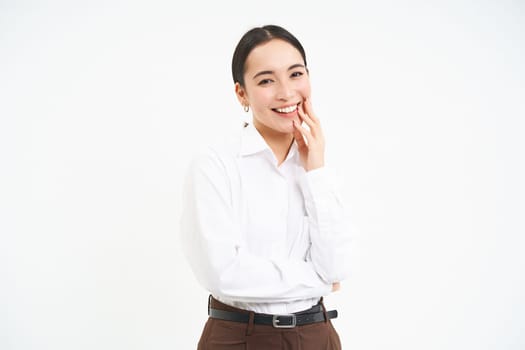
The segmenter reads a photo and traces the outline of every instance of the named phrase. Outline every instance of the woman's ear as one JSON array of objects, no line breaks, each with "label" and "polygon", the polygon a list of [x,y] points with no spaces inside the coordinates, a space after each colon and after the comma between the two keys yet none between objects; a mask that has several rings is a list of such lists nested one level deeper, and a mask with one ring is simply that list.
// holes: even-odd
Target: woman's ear
[{"label": "woman's ear", "polygon": [[246,93],[244,89],[240,84],[241,83],[236,82],[235,85],[235,93],[238,99],[238,100],[242,106],[248,106],[249,104],[248,100],[247,99]]}]

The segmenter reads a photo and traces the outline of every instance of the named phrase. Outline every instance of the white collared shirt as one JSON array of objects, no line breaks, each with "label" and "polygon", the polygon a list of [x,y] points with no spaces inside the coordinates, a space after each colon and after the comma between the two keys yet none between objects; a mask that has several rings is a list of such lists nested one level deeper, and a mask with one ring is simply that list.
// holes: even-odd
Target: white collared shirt
[{"label": "white collared shirt", "polygon": [[273,153],[255,127],[250,124],[242,129],[239,137],[219,146],[211,147],[194,158],[189,168],[184,189],[181,231],[184,252],[199,282],[216,298],[226,304],[253,311],[274,314],[290,313],[306,309],[317,303],[320,297],[330,293],[333,282],[341,281],[348,276],[350,234],[346,225],[341,203],[325,167],[306,172],[301,165],[296,143],[293,143],[285,161],[279,167]]}]

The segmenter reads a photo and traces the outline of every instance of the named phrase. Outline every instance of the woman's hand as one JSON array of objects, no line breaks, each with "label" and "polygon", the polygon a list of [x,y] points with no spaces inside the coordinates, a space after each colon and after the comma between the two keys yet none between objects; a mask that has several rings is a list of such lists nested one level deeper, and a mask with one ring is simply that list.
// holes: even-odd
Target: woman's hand
[{"label": "woman's hand", "polygon": [[302,125],[298,125],[295,121],[293,122],[294,130],[294,137],[298,145],[298,149],[300,154],[301,163],[306,171],[313,170],[324,166],[324,150],[325,144],[323,134],[319,120],[314,113],[309,99],[305,98],[303,102],[298,110],[299,118],[308,126],[309,130]]},{"label": "woman's hand", "polygon": [[340,290],[340,282],[336,282],[332,284],[332,292],[335,292]]}]

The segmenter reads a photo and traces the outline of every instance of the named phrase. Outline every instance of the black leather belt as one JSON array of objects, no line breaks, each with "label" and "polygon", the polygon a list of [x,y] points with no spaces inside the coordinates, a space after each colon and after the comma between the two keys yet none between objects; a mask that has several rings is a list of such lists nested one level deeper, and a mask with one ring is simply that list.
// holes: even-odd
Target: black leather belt
[{"label": "black leather belt", "polygon": [[[254,324],[270,325],[276,328],[294,328],[294,327],[308,324],[325,321],[325,314],[319,306],[314,306],[313,312],[308,312],[310,311],[288,314],[275,315],[255,313],[254,316]],[[241,313],[210,308],[209,309],[209,317],[224,320],[237,322],[248,323],[250,317],[249,313]],[[336,318],[338,315],[337,310],[326,311],[327,318],[331,319]]]}]

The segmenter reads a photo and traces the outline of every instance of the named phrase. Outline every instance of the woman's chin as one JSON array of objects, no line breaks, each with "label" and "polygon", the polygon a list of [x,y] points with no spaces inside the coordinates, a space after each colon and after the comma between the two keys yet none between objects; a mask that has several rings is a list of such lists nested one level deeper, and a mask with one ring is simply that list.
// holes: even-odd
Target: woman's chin
[{"label": "woman's chin", "polygon": [[[282,127],[282,132],[285,133],[293,133],[294,131],[293,121],[291,119],[288,124]],[[296,122],[295,120],[296,124],[297,124],[297,119]]]},{"label": "woman's chin", "polygon": [[293,133],[294,131],[293,121],[295,120],[296,125],[298,121],[293,118],[288,119],[290,120],[285,120],[281,121],[276,125],[274,125],[274,131],[285,134]]},{"label": "woman's chin", "polygon": [[294,120],[297,126],[300,124],[298,116],[294,118],[291,118],[287,120],[281,120],[276,123],[268,124],[261,123],[255,120],[254,119],[254,124],[261,134],[272,133],[286,134],[290,134],[294,132],[294,128],[293,124]]}]

